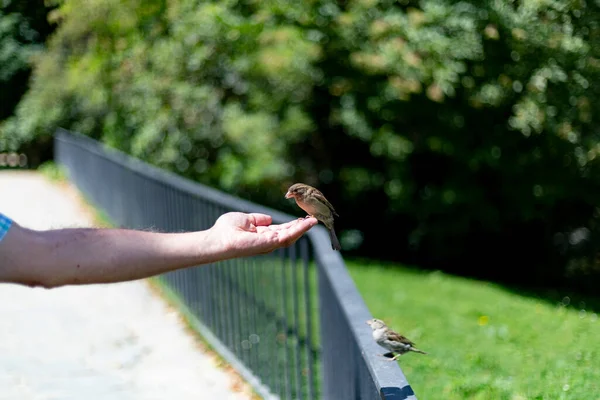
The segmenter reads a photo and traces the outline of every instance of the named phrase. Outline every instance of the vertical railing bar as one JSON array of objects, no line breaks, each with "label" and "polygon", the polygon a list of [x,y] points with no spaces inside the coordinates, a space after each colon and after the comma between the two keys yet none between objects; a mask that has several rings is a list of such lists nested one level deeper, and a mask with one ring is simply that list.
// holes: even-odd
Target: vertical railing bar
[{"label": "vertical railing bar", "polygon": [[[219,294],[217,273],[218,267],[217,263],[212,263],[210,267],[211,296],[211,302],[210,306],[211,312],[211,328],[215,333],[216,336],[219,337],[218,316],[219,311],[218,308],[218,298]],[[214,222],[214,217],[216,213],[214,210],[215,206],[211,203],[209,203],[208,211],[209,219],[209,223],[212,225]]]},{"label": "vertical railing bar", "polygon": [[243,261],[241,259],[237,260],[232,260],[229,270],[230,294],[231,318],[231,326],[230,330],[231,340],[231,350],[239,357],[238,349],[239,337],[238,333],[241,320],[241,310],[239,300],[240,292],[237,286],[237,272],[240,266]]},{"label": "vertical railing bar", "polygon": [[314,374],[315,372],[313,364],[312,350],[312,340],[313,334],[312,329],[312,320],[313,316],[312,312],[311,291],[311,283],[309,273],[308,244],[304,238],[299,241],[300,245],[301,257],[303,261],[303,269],[304,289],[306,320],[306,338],[305,343],[307,358],[307,365],[308,385],[309,399],[315,399]]},{"label": "vertical railing bar", "polygon": [[[278,324],[276,320],[275,322],[269,324],[269,332],[272,339],[270,342],[269,353],[269,358],[274,361],[269,365],[275,365],[275,370],[271,373],[272,381],[271,386],[275,392],[279,395],[281,394],[280,379],[279,380],[280,371],[279,364],[278,333]],[[275,311],[275,315],[277,315],[277,291],[275,283],[276,271],[278,267],[278,258],[272,258],[269,268],[269,275],[272,280],[271,284],[269,286],[267,296],[269,306]],[[281,251],[277,251],[274,255],[278,256]]]},{"label": "vertical railing bar", "polygon": [[236,318],[237,316],[239,319],[239,310],[237,307],[238,303],[234,301],[234,293],[235,283],[233,280],[233,273],[239,261],[234,259],[228,261],[227,269],[228,277],[228,295],[229,311],[228,309],[229,317],[229,331],[228,329],[230,346],[231,350],[235,352],[236,344],[235,336]]},{"label": "vertical railing bar", "polygon": [[[170,233],[175,232],[180,228],[177,225],[177,219],[176,215],[178,207],[178,198],[176,190],[165,183],[162,186],[167,195],[165,199],[166,216],[165,231]],[[189,283],[187,278],[188,274],[188,270],[184,269],[174,271],[174,273],[177,277],[178,284],[180,288],[181,297],[184,301],[185,304],[189,304],[190,299],[189,296]]]},{"label": "vertical railing bar", "polygon": [[[216,293],[215,304],[216,310],[215,317],[217,322],[215,331],[217,336],[222,342],[227,343],[223,338],[223,330],[224,308],[222,298],[223,300],[223,287],[222,270],[223,262],[219,262],[215,264],[213,272],[216,279],[215,284]],[[213,221],[218,218],[219,211],[218,206],[213,204],[213,209],[212,207],[213,215]]]},{"label": "vertical railing bar", "polygon": [[[199,267],[194,267],[190,269],[190,280],[193,284],[193,294],[192,299],[193,303],[192,307],[193,315],[200,319],[201,319],[201,302],[202,284],[199,278]],[[195,200],[191,194],[185,192],[184,198],[187,205],[189,212],[191,212],[194,217],[197,215],[197,204],[193,201]],[[182,223],[183,225],[185,220],[185,226],[187,231],[198,231],[202,229],[197,225],[195,217],[192,221],[187,220],[183,214],[182,216]]]},{"label": "vertical railing bar", "polygon": [[271,258],[267,256],[263,256],[258,258],[253,258],[254,266],[257,272],[256,291],[256,304],[263,304],[264,310],[256,313],[257,320],[256,327],[257,325],[256,333],[259,338],[257,357],[259,369],[258,374],[261,380],[267,381],[269,376],[269,370],[271,366],[272,362],[264,362],[265,358],[264,355],[268,352],[269,348],[266,338],[268,330],[268,311],[269,307],[266,292],[265,282],[266,270],[270,264]]},{"label": "vertical railing bar", "polygon": [[[229,301],[230,297],[230,286],[228,278],[228,270],[231,260],[228,260],[220,262],[219,273],[221,281],[221,294],[220,298],[221,302],[222,331],[221,335],[221,339],[231,350],[233,346],[231,339],[231,330],[230,321],[231,305]],[[218,214],[222,214],[221,207],[218,207]]]},{"label": "vertical railing bar", "polygon": [[229,320],[230,306],[228,301],[229,299],[229,284],[227,280],[226,272],[229,264],[229,260],[221,261],[218,270],[220,278],[220,288],[221,286],[220,295],[221,313],[220,315],[222,319],[221,323],[222,329],[220,337],[224,344],[231,349],[231,344],[229,340]]},{"label": "vertical railing bar", "polygon": [[[193,221],[188,220],[183,214],[185,209],[189,213],[194,209],[189,194],[178,190],[178,199],[176,212],[178,228],[179,232],[187,232],[195,230],[193,225]],[[199,286],[196,280],[196,268],[185,269],[186,277],[186,281],[188,285],[188,295],[190,298],[190,308],[193,314],[194,315],[198,315],[198,296]]]},{"label": "vertical railing bar", "polygon": [[[240,305],[240,318],[239,333],[238,338],[240,351],[240,355],[242,360],[246,366],[250,367],[249,354],[242,345],[242,341],[248,336],[248,326],[247,322],[248,318],[249,308],[242,295],[238,296],[238,301]],[[243,259],[238,272],[238,278],[241,285],[245,285],[247,281],[247,277],[248,259]]]},{"label": "vertical railing bar", "polygon": [[298,270],[297,261],[297,245],[295,244],[289,247],[290,268],[292,276],[291,282],[292,288],[292,297],[293,321],[294,331],[296,332],[294,353],[295,369],[296,399],[303,399],[301,387],[302,387],[301,376],[301,365],[300,367],[301,357],[299,319],[298,281],[297,276]]},{"label": "vertical railing bar", "polygon": [[[211,329],[213,328],[212,315],[212,275],[211,271],[212,267],[211,264],[202,267],[202,280],[204,288],[203,293],[202,308],[204,321],[207,322]],[[201,217],[203,226],[202,229],[208,229],[210,220],[209,211],[209,206],[207,202],[201,199],[197,199],[202,215]]]},{"label": "vertical railing bar", "polygon": [[[198,286],[197,293],[197,317],[202,321],[207,321],[206,308],[206,294],[207,290],[206,279],[206,273],[205,266],[198,266],[194,268],[196,272],[194,279]],[[196,196],[190,195],[190,199],[191,209],[195,218],[196,223],[194,226],[194,230],[204,230],[204,212],[201,201]]]},{"label": "vertical railing bar", "polygon": [[[165,225],[162,231],[170,233],[174,232],[175,224],[175,218],[174,216],[176,208],[176,198],[174,190],[168,186],[166,182],[161,185],[164,192],[166,192],[165,203],[164,205],[166,213],[166,218]],[[178,279],[178,283],[181,297],[186,305],[188,301],[187,285],[185,277],[185,270],[178,270],[174,272]]]},{"label": "vertical railing bar", "polygon": [[[322,341],[330,337],[329,332],[329,323],[328,314],[333,306],[333,305],[329,298],[328,283],[323,277],[322,268],[317,261],[318,287],[320,301],[328,305],[328,307],[318,307]],[[336,376],[331,377],[335,370],[328,368],[329,362],[328,357],[332,351],[332,349],[328,347],[326,343],[321,342],[320,345],[323,346],[326,351],[323,352],[322,362],[324,377],[323,385],[321,387],[321,398],[329,398],[331,387],[336,385],[339,383],[332,380]]]},{"label": "vertical railing bar", "polygon": [[249,282],[249,292],[253,300],[253,305],[250,317],[250,334],[248,338],[250,345],[251,352],[250,353],[251,365],[251,369],[257,371],[260,366],[258,353],[259,355],[258,347],[253,344],[251,339],[251,335],[257,335],[257,325],[256,321],[257,315],[257,311],[256,303],[257,305],[256,274],[256,258],[254,258],[249,260],[251,275]]},{"label": "vertical railing bar", "polygon": [[290,358],[288,334],[287,303],[287,264],[285,258],[285,249],[282,254],[281,282],[282,286],[281,290],[282,296],[282,306],[283,316],[282,320],[285,349],[285,360],[284,364],[285,382],[286,398],[290,400],[292,399],[292,395],[291,388],[292,390],[291,373],[289,363]]},{"label": "vertical railing bar", "polygon": [[[282,336],[286,331],[285,322],[285,308],[278,324],[276,321],[275,341],[277,345],[276,349],[277,353],[277,365],[283,364],[283,368],[278,368],[279,370],[277,375],[278,391],[280,398],[284,398],[286,391],[286,366],[287,362],[286,355],[286,348],[285,343],[281,340]],[[276,267],[279,271],[275,270],[273,275],[277,277],[282,274],[282,270],[285,263],[285,256],[284,249],[279,249],[277,252],[279,256],[280,265]],[[277,287],[277,283],[274,279],[274,306],[281,311],[282,300],[280,296],[281,289]],[[281,343],[283,342],[283,348],[281,348]]]}]

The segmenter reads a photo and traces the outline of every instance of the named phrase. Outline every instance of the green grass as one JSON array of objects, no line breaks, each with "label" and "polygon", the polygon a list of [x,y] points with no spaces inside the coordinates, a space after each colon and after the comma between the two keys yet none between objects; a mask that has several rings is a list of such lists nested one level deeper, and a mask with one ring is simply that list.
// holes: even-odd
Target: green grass
[{"label": "green grass", "polygon": [[47,161],[39,166],[36,170],[53,182],[65,182],[67,179],[67,172],[65,168],[57,164],[53,161]]},{"label": "green grass", "polygon": [[415,342],[419,348],[431,354],[425,356],[412,353],[401,357],[399,362],[419,399],[492,399],[496,400],[539,399],[600,399],[600,320],[596,314],[530,297],[523,296],[493,284],[451,276],[438,272],[420,272],[401,267],[362,262],[347,262],[348,267],[352,276],[372,313]]}]

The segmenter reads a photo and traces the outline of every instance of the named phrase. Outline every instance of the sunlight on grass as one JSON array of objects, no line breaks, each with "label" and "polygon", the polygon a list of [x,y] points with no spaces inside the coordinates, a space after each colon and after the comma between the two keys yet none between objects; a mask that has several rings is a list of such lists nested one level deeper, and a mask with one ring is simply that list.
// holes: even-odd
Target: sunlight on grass
[{"label": "sunlight on grass", "polygon": [[49,179],[53,182],[62,182],[66,181],[67,177],[67,172],[65,168],[59,165],[53,161],[49,161],[40,165],[37,169],[40,173]]},{"label": "sunlight on grass", "polygon": [[508,399],[595,399],[600,390],[600,321],[596,314],[512,293],[494,284],[450,276],[439,272],[419,272],[396,266],[390,267],[374,264],[346,262],[351,274],[372,313],[412,340],[430,355],[409,354],[401,357],[399,363],[418,397],[424,399]]}]

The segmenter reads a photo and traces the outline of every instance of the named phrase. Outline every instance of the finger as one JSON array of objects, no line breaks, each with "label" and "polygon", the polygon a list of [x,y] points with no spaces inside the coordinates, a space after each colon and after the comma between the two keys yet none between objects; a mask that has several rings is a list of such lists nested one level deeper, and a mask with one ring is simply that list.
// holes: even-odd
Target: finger
[{"label": "finger", "polygon": [[304,225],[304,224],[308,225],[308,229],[307,230],[318,224],[320,222],[314,217],[310,217],[300,220],[296,221],[300,224]]},{"label": "finger", "polygon": [[289,245],[297,240],[305,233],[319,222],[314,218],[308,218],[301,221],[297,221],[297,222],[286,229],[278,230],[278,236],[279,242],[286,245]]},{"label": "finger", "polygon": [[267,226],[271,224],[272,222],[272,217],[268,215],[259,213],[251,213],[247,215],[250,217],[252,223],[256,226]]},{"label": "finger", "polygon": [[271,230],[279,230],[286,229],[298,223],[301,220],[294,220],[287,222],[288,223],[269,225],[271,226],[267,227]]},{"label": "finger", "polygon": [[298,225],[303,226],[301,227],[307,226],[306,230],[310,229],[312,226],[317,225],[319,221],[315,218],[314,217],[311,217],[307,218],[302,218],[289,222],[287,227],[284,228],[287,229],[294,227],[297,227]]},{"label": "finger", "polygon": [[277,224],[266,226],[261,226],[257,227],[257,232],[261,233],[268,232],[274,232],[281,231],[287,229],[300,222],[299,220],[295,220],[285,223],[281,224]]}]

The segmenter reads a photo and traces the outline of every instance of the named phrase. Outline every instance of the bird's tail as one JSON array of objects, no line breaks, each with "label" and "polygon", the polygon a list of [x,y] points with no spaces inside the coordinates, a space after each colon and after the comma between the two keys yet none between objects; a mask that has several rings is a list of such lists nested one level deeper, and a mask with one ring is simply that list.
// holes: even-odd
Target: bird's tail
[{"label": "bird's tail", "polygon": [[341,246],[339,242],[333,227],[329,229],[329,233],[333,250],[341,250]]},{"label": "bird's tail", "polygon": [[429,354],[425,352],[413,347],[410,347],[410,349],[411,351],[416,352],[422,354]]}]

